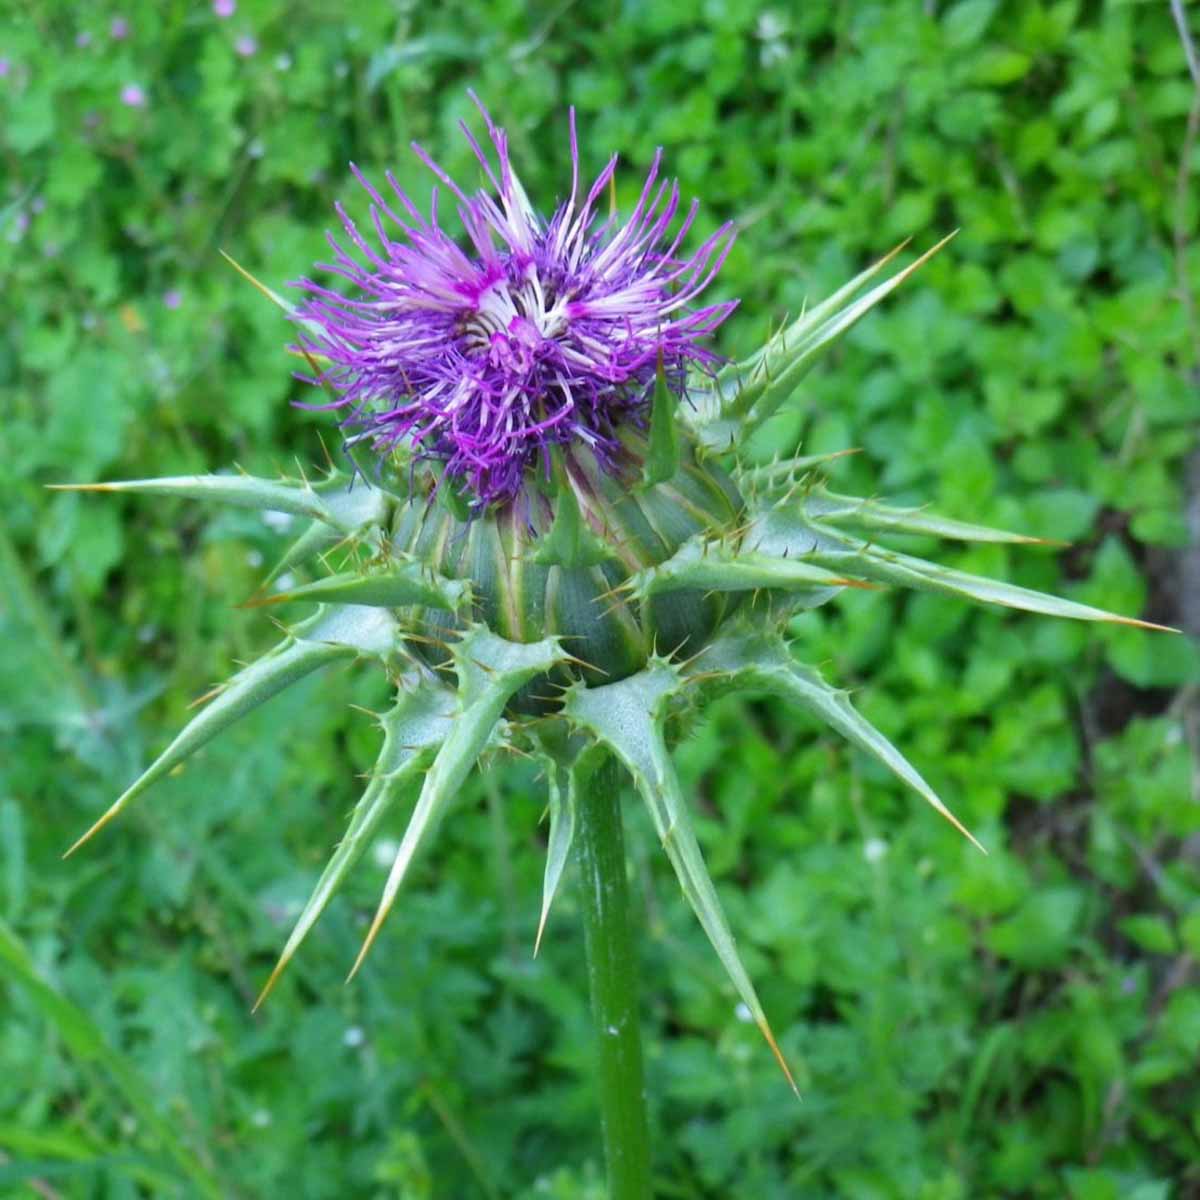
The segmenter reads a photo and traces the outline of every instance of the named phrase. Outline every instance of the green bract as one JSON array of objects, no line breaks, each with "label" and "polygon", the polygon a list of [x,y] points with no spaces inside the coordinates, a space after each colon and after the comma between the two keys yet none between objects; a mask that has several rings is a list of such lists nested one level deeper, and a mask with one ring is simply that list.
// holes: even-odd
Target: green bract
[{"label": "green bract", "polygon": [[668,723],[722,691],[762,692],[814,714],[861,749],[875,756],[959,828],[963,829],[917,771],[839,690],[792,656],[782,631],[798,611],[828,602],[846,587],[901,585],[1060,617],[1141,625],[1139,621],[929,562],[886,548],[889,533],[915,533],[965,541],[1021,543],[1036,540],[828,491],[818,457],[747,468],[737,454],[742,440],[786,403],[817,356],[925,259],[858,295],[891,254],[782,331],[750,358],[690,383],[691,404],[678,407],[666,385],[658,387],[646,434],[627,434],[625,475],[605,473],[582,451],[556,458],[551,476],[520,501],[470,518],[454,504],[433,501],[429,473],[398,468],[367,482],[333,471],[317,485],[236,475],[174,478],[83,486],[98,490],[181,496],[296,514],[312,522],[280,564],[291,568],[341,546],[342,569],[261,602],[319,605],[272,651],[234,676],[78,843],[84,842],[138,795],[223,729],[297,680],[335,661],[366,658],[395,681],[396,704],[380,718],[384,745],[349,827],[309,900],[262,995],[266,995],[390,809],[416,791],[416,804],[355,969],[378,933],[415,856],[427,844],[476,762],[502,746],[526,752],[545,763],[549,792],[550,830],[539,939],[572,843],[576,791],[606,754],[620,761],[646,805],[682,888],[741,998],[773,1047],[775,1043],[706,868],[668,749]]}]

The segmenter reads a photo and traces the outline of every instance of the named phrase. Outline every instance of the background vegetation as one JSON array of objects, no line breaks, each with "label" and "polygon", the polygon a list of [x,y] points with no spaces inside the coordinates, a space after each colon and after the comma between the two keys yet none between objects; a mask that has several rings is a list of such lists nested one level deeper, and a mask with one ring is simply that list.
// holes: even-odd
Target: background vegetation
[{"label": "background vegetation", "polygon": [[[378,735],[349,705],[382,706],[382,681],[348,672],[295,689],[207,751],[70,864],[58,855],[182,723],[193,699],[275,635],[265,617],[237,611],[282,545],[283,528],[190,505],[44,492],[48,482],[319,464],[338,442],[328,418],[299,412],[280,316],[217,258],[221,246],[277,287],[322,257],[334,199],[365,211],[346,162],[427,190],[410,138],[471,178],[457,124],[473,85],[508,129],[530,193],[549,205],[567,180],[566,105],[576,104],[587,161],[621,151],[624,204],[658,144],[711,225],[732,215],[743,227],[720,288],[744,300],[722,343],[739,350],[910,233],[920,248],[957,226],[958,240],[857,331],[751,453],[862,447],[834,468],[836,482],[1072,543],[1070,550],[947,550],[946,559],[1200,632],[1200,569],[1184,486],[1200,408],[1199,93],[1167,3],[893,0],[887,3],[571,2],[360,0],[339,16],[317,2],[136,0],[108,9],[39,0],[4,18],[0,40],[0,637],[0,1193],[68,1197],[600,1197],[579,925],[568,888],[537,962],[530,960],[541,867],[540,790],[523,764],[474,784],[352,987],[341,983],[383,878],[388,849],[333,906],[262,1014],[247,1011],[347,814]],[[1196,643],[881,593],[856,594],[797,623],[795,635],[898,741],[993,851],[986,859],[846,745],[766,703],[722,705],[680,755],[701,807],[704,846],[776,1030],[809,1076],[798,1105],[733,998],[639,817],[631,812],[657,1163],[663,1197],[1169,1200],[1199,1190],[1200,849]]]}]

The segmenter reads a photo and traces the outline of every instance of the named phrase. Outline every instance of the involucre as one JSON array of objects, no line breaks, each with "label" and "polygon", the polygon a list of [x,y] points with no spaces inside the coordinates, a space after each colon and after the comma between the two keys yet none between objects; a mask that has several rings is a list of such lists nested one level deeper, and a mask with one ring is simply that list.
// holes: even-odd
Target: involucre
[{"label": "involucre", "polygon": [[293,569],[335,546],[343,568],[262,602],[317,607],[272,651],[234,676],[76,845],[224,728],[301,677],[339,660],[368,659],[395,681],[395,705],[380,718],[384,741],[364,794],[264,988],[265,996],[389,811],[416,791],[415,806],[355,969],[376,937],[417,852],[426,845],[478,759],[507,746],[540,758],[548,781],[550,831],[538,940],[571,849],[577,793],[608,755],[622,765],[646,805],[683,890],[742,999],[784,1065],[708,874],[667,748],[666,722],[731,689],[764,693],[813,714],[890,768],[947,819],[959,824],[904,756],[851,705],[848,695],[792,656],[784,631],[797,612],[828,602],[846,587],[903,586],[1084,621],[1141,622],[889,550],[888,533],[914,533],[964,541],[1031,543],[1033,539],[828,491],[816,457],[749,467],[739,453],[748,436],[788,401],[821,352],[945,243],[878,283],[896,250],[738,362],[722,362],[707,341],[734,303],[700,304],[734,237],[729,225],[688,251],[695,204],[681,217],[678,185],[658,178],[659,156],[627,221],[600,212],[617,164],[614,156],[585,191],[571,113],[572,176],[568,197],[546,221],[531,203],[510,164],[505,135],[479,106],[492,146],[487,153],[463,125],[490,187],[469,195],[416,147],[451,198],[463,232],[449,234],[436,188],[428,216],[389,177],[386,194],[368,183],[370,238],[339,209],[350,251],[331,238],[344,293],[306,278],[294,318],[320,406],[339,413],[350,467],[314,482],[221,475],[82,485],[97,490],[183,496],[299,515],[310,524],[280,566]]}]

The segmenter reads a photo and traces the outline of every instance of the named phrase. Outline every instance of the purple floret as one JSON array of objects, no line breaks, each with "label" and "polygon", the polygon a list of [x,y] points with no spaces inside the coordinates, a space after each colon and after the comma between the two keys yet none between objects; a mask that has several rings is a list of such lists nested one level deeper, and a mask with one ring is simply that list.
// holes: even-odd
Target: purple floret
[{"label": "purple floret", "polygon": [[547,468],[549,447],[586,445],[607,466],[618,459],[618,429],[626,423],[644,424],[659,362],[678,395],[690,365],[710,370],[717,356],[702,343],[736,306],[736,300],[694,309],[691,304],[718,272],[733,241],[732,225],[724,225],[688,256],[679,249],[697,214],[694,201],[673,234],[669,232],[681,208],[677,181],[659,180],[660,150],[655,156],[639,200],[626,223],[599,219],[595,207],[613,178],[618,160],[614,154],[580,202],[579,157],[573,109],[570,114],[571,194],[547,223],[536,213],[510,164],[506,137],[475,96],[498,160],[498,173],[464,122],[462,128],[493,190],[467,195],[417,143],[412,148],[454,197],[465,236],[462,246],[439,225],[436,185],[427,220],[388,173],[394,200],[387,200],[352,166],[371,199],[371,220],[379,245],[371,246],[339,204],[337,209],[347,236],[366,262],[351,257],[331,234],[335,262],[317,265],[349,281],[354,292],[348,297],[305,278],[300,347],[330,362],[315,382],[330,385],[337,399],[309,407],[350,410],[342,419],[350,443],[367,440],[383,455],[405,443],[417,458],[437,460],[478,509],[515,498],[535,467]]}]

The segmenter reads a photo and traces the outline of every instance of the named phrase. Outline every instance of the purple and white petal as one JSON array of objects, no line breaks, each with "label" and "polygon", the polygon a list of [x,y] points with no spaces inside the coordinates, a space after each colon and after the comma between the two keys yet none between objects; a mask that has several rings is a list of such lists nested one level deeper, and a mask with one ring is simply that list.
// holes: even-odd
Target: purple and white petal
[{"label": "purple and white petal", "polygon": [[439,223],[436,186],[429,218],[423,216],[389,172],[386,177],[399,211],[354,166],[350,168],[369,196],[373,245],[341,206],[336,207],[348,246],[330,235],[333,261],[319,267],[351,285],[349,296],[304,278],[299,346],[329,363],[314,382],[333,389],[335,400],[305,407],[340,409],[349,441],[369,440],[382,455],[403,446],[415,457],[436,460],[478,509],[514,501],[538,471],[545,477],[550,447],[586,446],[604,466],[614,466],[622,458],[618,433],[625,424],[645,425],[659,362],[672,389],[682,398],[689,365],[710,371],[719,358],[704,342],[737,305],[732,300],[697,309],[692,304],[717,274],[733,241],[732,226],[723,226],[688,257],[679,250],[697,215],[694,201],[672,234],[681,205],[678,184],[659,176],[661,152],[656,153],[634,210],[625,223],[599,218],[595,205],[614,177],[618,159],[610,159],[579,204],[580,168],[574,110],[570,111],[571,192],[547,222],[536,213],[511,164],[506,134],[472,93],[485,124],[494,160],[464,124],[463,131],[491,189],[469,195],[418,145],[412,149],[453,197],[465,238],[461,245]]}]

